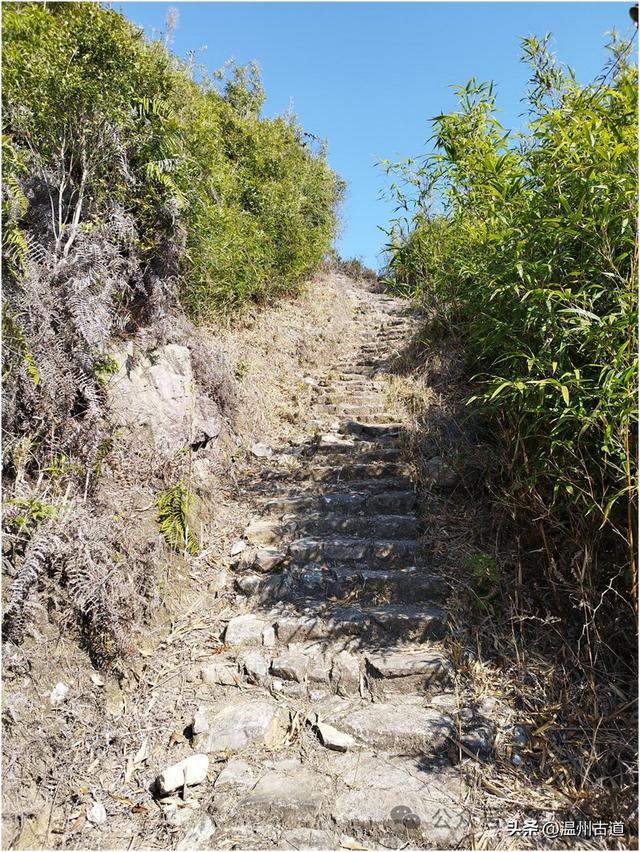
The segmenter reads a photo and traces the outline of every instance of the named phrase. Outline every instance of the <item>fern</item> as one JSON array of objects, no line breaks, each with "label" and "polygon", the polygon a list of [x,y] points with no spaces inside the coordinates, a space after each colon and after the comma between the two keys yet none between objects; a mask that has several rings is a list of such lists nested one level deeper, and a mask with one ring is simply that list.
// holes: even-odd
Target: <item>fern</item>
[{"label": "fern", "polygon": [[168,544],[175,550],[180,551],[184,550],[194,556],[198,551],[198,545],[192,534],[188,523],[189,501],[189,494],[186,488],[182,483],[178,484],[160,494],[157,501],[158,511],[158,520],[161,532]]},{"label": "fern", "polygon": [[7,341],[13,339],[22,357],[26,371],[33,383],[36,388],[40,383],[40,374],[34,357],[30,349],[27,344],[25,337],[21,329],[17,325],[5,307],[2,317],[3,332]]},{"label": "fern", "polygon": [[25,607],[28,599],[41,573],[46,565],[54,555],[58,544],[58,539],[43,527],[37,531],[28,544],[24,558],[12,584],[9,601],[3,615],[2,628],[3,639],[11,639],[17,643],[21,641],[25,624]]}]

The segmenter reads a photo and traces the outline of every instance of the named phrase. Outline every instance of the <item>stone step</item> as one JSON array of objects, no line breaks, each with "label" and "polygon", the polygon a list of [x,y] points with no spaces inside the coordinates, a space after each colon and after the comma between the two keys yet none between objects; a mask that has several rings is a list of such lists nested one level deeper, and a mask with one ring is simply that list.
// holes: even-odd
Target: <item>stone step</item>
[{"label": "stone step", "polygon": [[386,353],[395,346],[401,346],[406,344],[406,338],[401,335],[395,335],[382,338],[379,341],[361,346],[359,350],[361,354],[377,356]]},{"label": "stone step", "polygon": [[403,705],[400,712],[397,705],[390,703],[373,703],[363,702],[329,714],[324,718],[329,724],[371,747],[387,751],[405,754],[434,755],[441,754],[447,750],[454,732],[454,722],[452,717],[436,709],[417,705]]},{"label": "stone step", "polygon": [[[463,775],[457,767],[439,766],[436,771],[426,762],[411,756],[369,754],[354,749],[341,763],[341,781],[332,810],[332,828],[339,834],[357,837],[365,848],[382,849],[454,849],[469,848],[473,828],[476,823],[470,803],[471,798]],[[397,732],[396,741],[403,735]],[[297,848],[308,848],[302,844]]]},{"label": "stone step", "polygon": [[346,434],[352,434],[370,436],[399,436],[405,429],[405,425],[399,422],[367,423],[354,420],[350,420],[340,425],[340,432]]},{"label": "stone step", "polygon": [[346,492],[332,492],[321,495],[303,496],[282,495],[276,498],[259,498],[266,512],[294,513],[307,510],[320,511],[327,509],[344,512],[358,512],[374,515],[379,514],[408,512],[414,510],[416,503],[416,496],[413,490],[402,490],[369,495]]},{"label": "stone step", "polygon": [[333,417],[346,418],[356,418],[364,422],[371,423],[388,423],[391,417],[383,405],[369,406],[343,405],[329,405],[323,407],[323,412]]},{"label": "stone step", "polygon": [[358,515],[342,513],[314,513],[308,515],[297,522],[297,528],[308,532],[323,533],[338,532],[347,535],[361,535],[370,536],[373,532],[388,539],[399,538],[410,538],[419,534],[419,521],[415,516],[407,515]]},{"label": "stone step", "polygon": [[339,371],[334,368],[333,370],[324,375],[317,378],[315,383],[319,387],[338,387],[352,390],[359,389],[363,389],[373,392],[384,392],[388,385],[386,380],[373,377],[368,378],[357,375],[353,375],[343,378],[339,378]]},{"label": "stone step", "polygon": [[[411,490],[414,482],[408,477],[404,476],[394,477],[382,476],[378,478],[356,479],[349,481],[348,490],[356,495],[362,494],[369,495],[378,494],[389,491]],[[271,488],[274,497],[291,491],[293,481],[277,479],[272,481],[268,480],[262,484]],[[321,493],[313,495],[313,483],[309,483],[309,488],[304,488],[305,483],[301,480],[299,490],[289,496],[316,496],[321,497],[326,495]]]},{"label": "stone step", "polygon": [[360,481],[365,482],[382,478],[389,480],[409,482],[414,469],[409,464],[392,461],[388,462],[375,460],[362,463],[345,463],[316,465],[305,460],[305,463],[293,470],[284,471],[280,468],[267,468],[261,471],[260,477],[263,482],[280,483],[284,486],[288,483],[297,482],[301,480],[305,483],[317,482],[322,483],[332,483]]},{"label": "stone step", "polygon": [[355,537],[333,538],[308,538],[298,539],[290,543],[288,550],[290,558],[296,562],[306,562],[323,560],[330,564],[346,562],[365,562],[372,569],[402,564],[415,559],[422,549],[422,544],[414,539],[398,539],[394,540],[374,539],[369,540]]},{"label": "stone step", "polygon": [[412,640],[423,641],[442,638],[446,630],[446,615],[442,610],[434,607],[405,604],[389,604],[372,607],[332,607],[317,615],[318,605],[310,602],[305,611],[285,613],[277,618],[274,625],[277,639],[280,643],[299,642],[317,639],[328,639],[351,636],[372,640],[400,636],[405,643]]},{"label": "stone step", "polygon": [[450,685],[453,677],[453,666],[448,656],[437,649],[429,648],[398,649],[392,647],[371,652],[365,654],[365,669],[369,688],[375,700],[384,700],[398,694],[424,694]]},{"label": "stone step", "polygon": [[354,405],[363,404],[380,404],[384,403],[386,399],[386,395],[382,393],[344,391],[342,390],[327,394],[326,392],[319,395],[319,401],[328,405],[337,404],[350,404]]},{"label": "stone step", "polygon": [[335,435],[333,441],[322,441],[314,447],[316,453],[326,455],[347,455],[357,458],[357,463],[368,461],[390,461],[401,457],[402,451],[394,439],[373,441],[356,440],[352,437],[339,436]]},{"label": "stone step", "polygon": [[286,591],[288,598],[293,599],[297,596],[344,599],[348,595],[353,595],[353,601],[374,603],[384,600],[409,603],[422,602],[432,602],[445,596],[448,589],[443,579],[422,567],[411,566],[386,570],[373,570],[359,565],[349,566],[336,566],[329,568],[311,563],[305,565],[296,575],[296,569],[292,567],[290,575],[291,582]]},{"label": "stone step", "polygon": [[316,482],[332,482],[373,479],[383,477],[397,478],[402,477],[409,477],[413,471],[412,467],[408,464],[394,461],[387,462],[374,460],[367,463],[347,463],[331,465],[319,465],[312,467],[307,471],[303,471],[302,475]]}]

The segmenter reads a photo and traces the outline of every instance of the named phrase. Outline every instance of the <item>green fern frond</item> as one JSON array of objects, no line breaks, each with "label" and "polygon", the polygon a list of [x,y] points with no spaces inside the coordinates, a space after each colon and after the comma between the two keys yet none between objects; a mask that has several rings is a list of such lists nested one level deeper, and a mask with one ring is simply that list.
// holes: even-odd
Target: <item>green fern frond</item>
[{"label": "green fern frond", "polygon": [[160,530],[170,547],[177,551],[185,551],[191,555],[198,554],[198,545],[191,532],[188,521],[189,503],[189,493],[183,483],[178,484],[160,494],[157,501],[158,513],[158,521]]}]

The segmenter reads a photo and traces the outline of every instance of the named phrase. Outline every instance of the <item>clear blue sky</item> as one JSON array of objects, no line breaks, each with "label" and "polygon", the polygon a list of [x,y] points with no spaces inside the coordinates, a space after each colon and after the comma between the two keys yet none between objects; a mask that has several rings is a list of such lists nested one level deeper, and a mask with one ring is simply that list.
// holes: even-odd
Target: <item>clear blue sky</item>
[{"label": "clear blue sky", "polygon": [[240,63],[255,59],[261,67],[267,95],[264,113],[271,116],[285,111],[291,102],[304,129],[328,140],[330,164],[349,182],[343,213],[344,227],[337,246],[344,257],[359,256],[376,268],[385,236],[376,227],[389,221],[390,203],[378,199],[386,180],[375,161],[420,154],[430,134],[429,118],[455,106],[450,84],[464,83],[472,76],[496,81],[503,122],[510,126],[519,124],[527,72],[519,61],[519,37],[552,31],[558,58],[575,68],[579,79],[586,81],[597,75],[605,60],[606,31],[632,32],[627,2],[564,2],[320,3],[126,2],[113,4],[150,35],[163,30],[167,10],[172,7],[180,12],[172,48],[181,57],[206,45],[197,59],[213,70],[232,57]]}]

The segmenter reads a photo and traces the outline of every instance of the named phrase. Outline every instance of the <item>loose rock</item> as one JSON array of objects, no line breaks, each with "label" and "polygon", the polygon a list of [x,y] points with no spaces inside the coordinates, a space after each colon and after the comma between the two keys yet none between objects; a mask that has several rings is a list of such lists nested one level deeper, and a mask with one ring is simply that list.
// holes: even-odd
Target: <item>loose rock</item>
[{"label": "loose rock", "polygon": [[284,725],[284,720],[278,705],[265,699],[251,701],[237,701],[229,703],[220,711],[199,710],[194,717],[193,729],[194,733],[194,747],[205,753],[236,752],[251,744],[274,747],[281,738]]},{"label": "loose rock", "polygon": [[209,757],[205,754],[195,754],[169,767],[159,774],[156,780],[156,785],[160,795],[165,795],[183,787],[184,785],[191,786],[201,783],[206,779],[209,766]]},{"label": "loose rock", "polygon": [[107,819],[107,815],[106,810],[103,804],[99,802],[95,802],[87,812],[86,816],[88,821],[95,825],[101,825],[105,823]]},{"label": "loose rock", "polygon": [[316,727],[321,741],[324,746],[332,750],[344,752],[355,746],[355,741],[353,737],[345,733],[338,730],[329,724],[323,723],[319,723]]},{"label": "loose rock", "polygon": [[251,452],[255,457],[260,458],[267,458],[273,456],[273,450],[264,443],[256,443],[251,447]]},{"label": "loose rock", "polygon": [[69,692],[69,687],[62,682],[58,682],[50,693],[49,700],[52,706],[57,706],[65,700]]},{"label": "loose rock", "polygon": [[285,554],[281,551],[274,548],[259,548],[256,552],[252,567],[265,573],[277,567],[285,558]]},{"label": "loose rock", "polygon": [[247,542],[243,540],[237,540],[232,546],[230,550],[230,554],[232,557],[241,554],[248,546]]},{"label": "loose rock", "polygon": [[267,625],[265,621],[252,614],[246,614],[237,616],[229,621],[224,636],[225,642],[229,645],[236,645],[251,644],[258,645],[262,644],[262,637],[263,631]]}]

